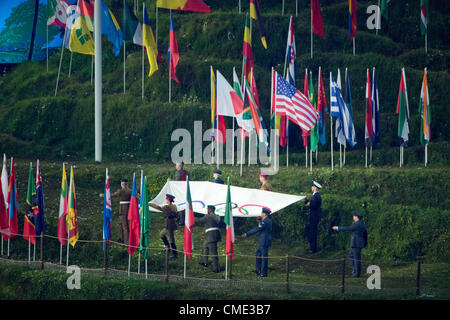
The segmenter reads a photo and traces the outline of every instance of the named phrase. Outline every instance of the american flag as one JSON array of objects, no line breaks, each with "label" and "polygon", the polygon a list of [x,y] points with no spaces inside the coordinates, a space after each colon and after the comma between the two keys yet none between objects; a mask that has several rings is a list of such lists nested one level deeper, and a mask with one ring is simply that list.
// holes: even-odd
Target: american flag
[{"label": "american flag", "polygon": [[275,86],[274,95],[275,109],[277,115],[286,115],[289,120],[297,124],[305,131],[309,131],[320,118],[319,114],[307,98],[303,94],[281,77],[278,73],[274,71]]}]

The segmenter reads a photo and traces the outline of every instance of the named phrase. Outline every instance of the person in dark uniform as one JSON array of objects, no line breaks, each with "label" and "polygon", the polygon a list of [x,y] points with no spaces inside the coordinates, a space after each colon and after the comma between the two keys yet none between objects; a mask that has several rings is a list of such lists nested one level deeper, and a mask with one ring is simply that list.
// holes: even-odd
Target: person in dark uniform
[{"label": "person in dark uniform", "polygon": [[353,219],[354,223],[350,226],[333,226],[332,229],[336,231],[351,231],[351,239],[349,256],[353,271],[351,276],[354,277],[359,278],[361,273],[361,249],[367,247],[367,230],[365,225],[362,221],[362,214],[355,210],[353,214]]},{"label": "person in dark uniform", "polygon": [[268,277],[268,254],[269,248],[272,243],[272,234],[271,236],[272,228],[272,222],[269,218],[271,211],[266,208],[262,209],[261,217],[262,219],[259,225],[255,228],[251,230],[246,233],[242,234],[242,237],[245,238],[257,233],[259,233],[258,242],[258,248],[256,252],[256,268],[254,271],[257,276],[264,277]]},{"label": "person in dark uniform", "polygon": [[206,267],[208,266],[208,255],[211,254],[213,262],[213,272],[218,273],[219,271],[219,263],[217,247],[217,242],[221,241],[221,235],[219,227],[220,217],[215,214],[215,206],[209,205],[207,207],[207,213],[204,217],[195,219],[198,224],[204,224],[205,230],[205,238],[203,246],[201,261],[198,263]]},{"label": "person in dark uniform", "polygon": [[[111,194],[111,198],[119,198],[120,207],[119,212],[118,227],[118,231],[119,235],[118,242],[120,242],[128,244],[129,233],[128,216],[129,207],[131,196],[132,191],[128,187],[128,179],[121,179],[121,189],[117,190],[115,193]],[[104,197],[104,193],[100,193],[100,197]]]},{"label": "person in dark uniform", "polygon": [[176,171],[173,177],[173,179],[168,178],[167,181],[186,181],[187,175],[188,177],[188,173],[185,169],[184,171],[184,162],[182,161],[176,163]]},{"label": "person in dark uniform", "polygon": [[259,179],[261,183],[260,191],[261,190],[271,191],[273,190],[271,185],[268,182],[268,175],[260,173],[259,175]]},{"label": "person in dark uniform", "polygon": [[224,182],[221,178],[222,171],[216,168],[215,170],[214,168],[213,175],[214,179],[214,183],[224,184]]},{"label": "person in dark uniform", "polygon": [[310,200],[307,198],[305,198],[305,203],[310,209],[309,218],[308,223],[306,227],[306,232],[310,244],[309,253],[315,253],[317,250],[317,243],[318,225],[321,219],[322,214],[321,205],[322,202],[321,197],[318,191],[323,187],[315,181],[313,181],[311,189],[312,189],[313,194]]},{"label": "person in dark uniform", "polygon": [[[169,250],[172,249],[172,253],[171,258],[177,258],[178,254],[175,242],[174,231],[177,230],[177,226],[175,222],[176,218],[178,214],[176,205],[173,204],[174,200],[174,196],[170,194],[166,194],[166,205],[161,207],[155,204],[149,202],[149,206],[158,210],[162,211],[165,217],[165,224],[164,228],[160,232],[160,236],[164,244]],[[170,242],[170,248],[169,246],[169,242],[167,238],[168,234]]]}]

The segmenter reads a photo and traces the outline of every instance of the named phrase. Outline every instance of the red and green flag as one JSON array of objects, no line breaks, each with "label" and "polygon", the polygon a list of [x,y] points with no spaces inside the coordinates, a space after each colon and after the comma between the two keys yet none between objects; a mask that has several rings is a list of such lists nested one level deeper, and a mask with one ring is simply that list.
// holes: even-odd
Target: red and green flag
[{"label": "red and green flag", "polygon": [[234,253],[233,244],[235,240],[234,227],[231,198],[229,176],[228,179],[228,186],[227,191],[226,204],[224,218],[224,222],[226,226],[226,253],[227,255],[231,254],[233,260],[234,258]]},{"label": "red and green flag", "polygon": [[402,70],[399,90],[398,97],[396,113],[399,115],[398,122],[398,137],[400,137],[400,144],[403,145],[408,141],[409,129],[408,123],[409,115],[409,109],[407,92],[405,72],[403,67]]},{"label": "red and green flag", "polygon": [[26,209],[24,222],[23,233],[23,238],[33,244],[35,244],[35,226],[34,222],[35,212],[37,210],[36,201],[36,191],[33,174],[32,165],[30,162],[28,183],[26,201]]},{"label": "red and green flag", "polygon": [[77,212],[76,199],[75,185],[73,167],[71,167],[70,179],[67,210],[66,218],[66,222],[68,226],[68,232],[69,244],[74,247],[79,237]]}]

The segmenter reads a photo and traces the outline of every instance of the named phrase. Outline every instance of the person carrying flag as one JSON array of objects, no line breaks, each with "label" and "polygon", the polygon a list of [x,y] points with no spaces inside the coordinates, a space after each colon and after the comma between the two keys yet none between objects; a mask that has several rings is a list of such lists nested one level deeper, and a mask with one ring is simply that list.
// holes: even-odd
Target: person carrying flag
[{"label": "person carrying flag", "polygon": [[322,201],[321,197],[318,191],[323,187],[320,184],[313,180],[311,189],[313,193],[311,199],[305,198],[305,205],[309,206],[310,210],[309,219],[308,223],[306,227],[306,232],[310,245],[310,249],[309,247],[308,253],[315,253],[317,250],[317,243],[318,225],[321,219],[322,211],[321,207]]},{"label": "person carrying flag", "polygon": [[262,219],[258,227],[254,228],[246,233],[242,234],[242,238],[246,238],[254,234],[259,233],[258,244],[258,248],[256,252],[256,268],[254,271],[258,277],[268,277],[268,254],[269,248],[272,243],[272,234],[271,236],[272,228],[272,222],[269,216],[272,211],[264,207],[261,213],[261,217]]},{"label": "person carrying flag", "polygon": [[[119,237],[117,241],[123,243],[128,244],[129,238],[129,232],[128,215],[129,207],[131,196],[132,191],[128,187],[128,179],[121,179],[121,189],[117,190],[115,193],[111,194],[111,198],[119,198],[120,203],[118,227]],[[99,196],[103,198],[105,194],[101,193]]]},{"label": "person carrying flag", "polygon": [[[177,225],[174,220],[177,218],[178,214],[176,205],[173,204],[174,200],[174,196],[170,194],[166,194],[166,205],[161,207],[155,204],[149,202],[148,204],[153,208],[162,211],[165,217],[165,224],[164,228],[160,232],[160,236],[164,244],[168,250],[172,249],[172,254],[171,258],[177,258],[178,254],[175,242],[174,231],[177,230]],[[169,235],[170,245],[168,240],[166,235]]]},{"label": "person carrying flag", "polygon": [[217,242],[221,242],[221,235],[219,227],[220,217],[215,214],[215,206],[211,205],[207,205],[207,213],[204,217],[196,219],[196,223],[203,223],[205,228],[205,237],[200,264],[207,268],[208,264],[208,255],[212,255],[213,263],[213,272],[218,273],[219,271],[219,263],[217,247]]}]

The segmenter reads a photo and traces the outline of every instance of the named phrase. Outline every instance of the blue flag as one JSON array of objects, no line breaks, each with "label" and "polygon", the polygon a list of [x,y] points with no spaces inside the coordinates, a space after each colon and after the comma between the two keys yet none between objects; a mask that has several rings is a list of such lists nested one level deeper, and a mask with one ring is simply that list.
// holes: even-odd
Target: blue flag
[{"label": "blue flag", "polygon": [[111,196],[109,181],[109,178],[108,169],[106,169],[105,187],[104,196],[104,206],[103,227],[103,250],[105,250],[105,244],[106,242],[110,243],[111,239],[111,225],[112,217]]},{"label": "blue flag", "polygon": [[120,49],[123,42],[123,34],[118,23],[116,19],[112,13],[106,5],[103,0],[102,0],[101,5],[101,24],[102,34],[106,35],[108,40],[113,44],[113,52],[117,57],[120,53]]}]

